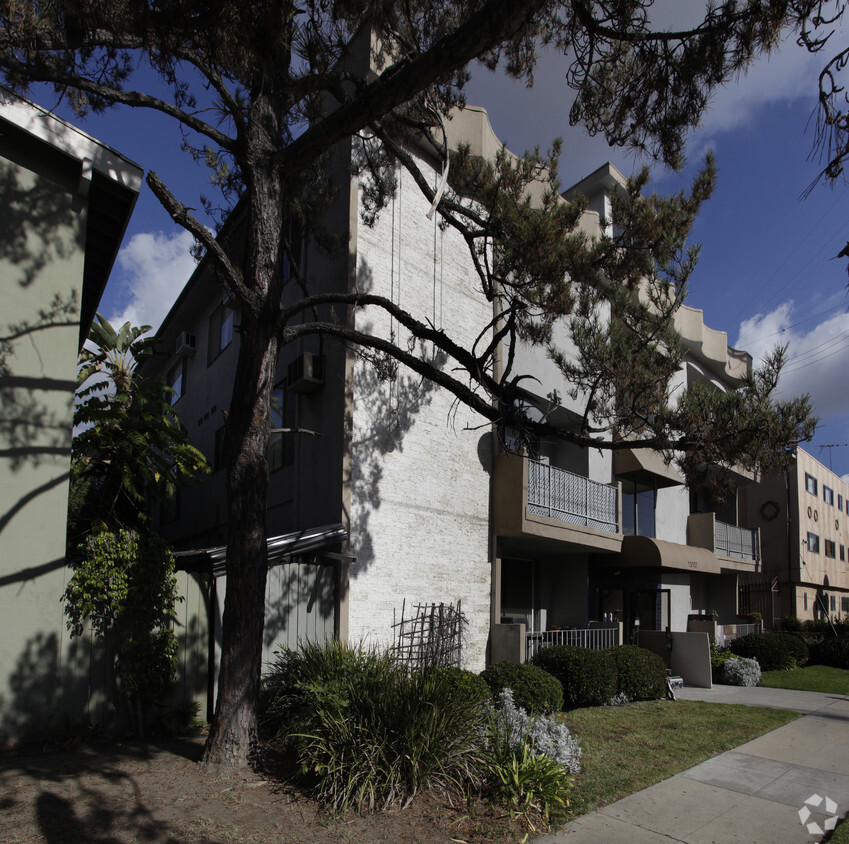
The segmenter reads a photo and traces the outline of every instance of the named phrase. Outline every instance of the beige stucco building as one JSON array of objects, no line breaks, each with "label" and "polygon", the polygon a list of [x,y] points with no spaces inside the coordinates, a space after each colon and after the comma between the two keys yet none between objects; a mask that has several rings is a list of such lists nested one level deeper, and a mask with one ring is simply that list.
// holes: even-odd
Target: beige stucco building
[{"label": "beige stucco building", "polygon": [[786,473],[769,477],[746,491],[745,507],[747,523],[759,528],[762,537],[764,572],[775,595],[776,620],[788,615],[804,619],[829,617],[833,619],[849,617],[849,565],[846,560],[849,536],[849,485],[803,449],[798,449],[792,468]]},{"label": "beige stucco building", "polygon": [[73,723],[88,716],[97,721],[100,674],[87,640],[68,640],[60,599],[66,584],[65,542],[76,361],[82,339],[87,333],[136,200],[143,171],[127,159],[56,116],[0,87],[0,282],[4,296],[0,320],[0,538],[0,745],[64,722]]}]

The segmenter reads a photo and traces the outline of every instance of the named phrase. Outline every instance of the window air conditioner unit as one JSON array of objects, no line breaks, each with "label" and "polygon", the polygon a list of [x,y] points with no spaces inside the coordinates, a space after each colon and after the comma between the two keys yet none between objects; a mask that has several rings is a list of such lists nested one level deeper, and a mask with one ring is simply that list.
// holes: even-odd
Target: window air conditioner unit
[{"label": "window air conditioner unit", "polygon": [[287,370],[287,387],[290,391],[304,393],[313,392],[324,384],[324,356],[308,352],[304,352],[289,364]]},{"label": "window air conditioner unit", "polygon": [[176,339],[175,348],[175,354],[182,357],[191,357],[195,354],[196,348],[196,336],[187,332],[181,332]]}]

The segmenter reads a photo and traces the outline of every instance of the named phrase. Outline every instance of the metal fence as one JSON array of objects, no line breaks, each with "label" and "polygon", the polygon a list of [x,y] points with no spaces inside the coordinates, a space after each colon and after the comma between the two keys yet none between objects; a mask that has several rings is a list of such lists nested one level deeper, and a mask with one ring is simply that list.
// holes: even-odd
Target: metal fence
[{"label": "metal fence", "polygon": [[568,471],[529,459],[528,464],[528,508],[530,512],[573,524],[591,527],[598,530],[614,533],[618,532],[617,503],[617,487],[592,481]]},{"label": "metal fence", "polygon": [[600,650],[620,644],[619,627],[599,627],[552,631],[536,633],[532,632],[527,634],[527,642],[526,657],[528,661],[542,648],[551,645],[566,645],[591,649]]}]

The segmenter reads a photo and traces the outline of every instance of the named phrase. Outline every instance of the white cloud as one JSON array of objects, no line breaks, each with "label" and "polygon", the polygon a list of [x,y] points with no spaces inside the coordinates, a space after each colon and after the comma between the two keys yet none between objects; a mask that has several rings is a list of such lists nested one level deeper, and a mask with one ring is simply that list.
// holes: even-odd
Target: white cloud
[{"label": "white cloud", "polygon": [[128,292],[129,298],[121,311],[111,313],[108,317],[112,325],[119,326],[128,320],[134,325],[150,325],[155,328],[159,326],[196,267],[196,262],[189,252],[194,240],[187,231],[178,231],[171,234],[159,231],[135,234],[119,252],[116,263],[121,289]]},{"label": "white cloud", "polygon": [[846,389],[846,373],[849,368],[849,315],[846,311],[844,298],[812,328],[804,311],[796,310],[793,301],[785,302],[771,312],[760,314],[742,323],[735,346],[750,352],[756,365],[777,345],[788,345],[788,358],[779,384],[780,396],[786,398],[805,393],[810,394],[815,414],[823,418],[849,413],[849,393]]}]

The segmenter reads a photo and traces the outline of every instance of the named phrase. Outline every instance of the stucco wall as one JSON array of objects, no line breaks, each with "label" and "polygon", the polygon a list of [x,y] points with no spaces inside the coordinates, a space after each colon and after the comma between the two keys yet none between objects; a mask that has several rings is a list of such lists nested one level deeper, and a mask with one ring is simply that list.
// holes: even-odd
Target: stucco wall
[{"label": "stucco wall", "polygon": [[7,149],[0,138],[0,275],[3,299],[0,335],[15,334],[13,327],[38,322],[38,314],[57,298],[74,304],[68,314],[60,315],[47,326],[23,332],[0,350],[0,615],[4,629],[0,641],[0,741],[42,729],[73,694],[68,641],[60,598],[66,582],[65,535],[78,330],[78,307],[81,295],[87,206],[70,186],[67,172],[36,173],[30,155]]},{"label": "stucco wall", "polygon": [[[463,663],[476,670],[483,668],[489,623],[490,579],[488,540],[490,436],[481,419],[461,405],[456,407],[451,395],[401,367],[395,379],[380,380],[374,366],[360,359],[355,366],[352,439],[351,551],[358,559],[351,567],[349,623],[350,640],[386,645],[391,641],[393,621],[399,620],[404,599],[408,617],[416,603],[460,603],[469,624]],[[491,316],[491,309],[476,290],[465,246],[452,230],[443,231],[425,216],[430,207],[406,173],[399,176],[398,194],[371,229],[359,223],[356,245],[358,289],[384,294],[421,319],[429,319],[462,342],[471,340]],[[370,307],[356,312],[357,327],[407,342],[405,333],[383,313]],[[432,348],[419,350],[432,356]]]}]

